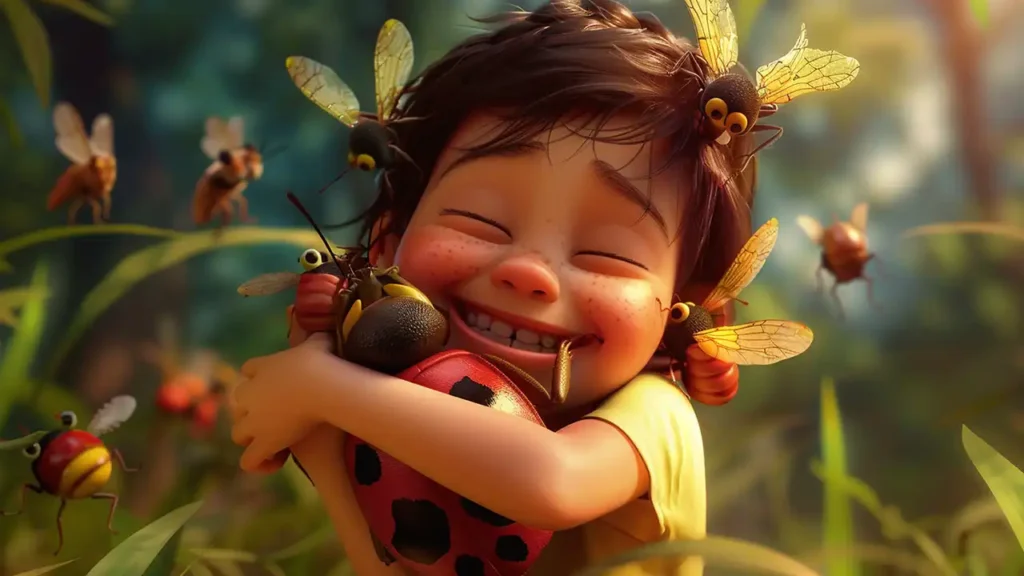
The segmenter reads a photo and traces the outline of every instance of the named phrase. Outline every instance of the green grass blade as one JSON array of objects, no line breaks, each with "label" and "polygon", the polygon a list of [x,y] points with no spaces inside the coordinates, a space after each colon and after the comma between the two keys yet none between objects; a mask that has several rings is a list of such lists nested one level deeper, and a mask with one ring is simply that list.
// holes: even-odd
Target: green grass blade
[{"label": "green grass blade", "polygon": [[[821,383],[820,436],[823,465],[828,475],[847,476],[845,442],[840,411],[837,399],[834,382],[831,378],[824,378]],[[855,543],[851,501],[847,494],[830,483],[825,483],[824,491],[823,545],[825,549],[843,549],[852,547]],[[825,572],[831,576],[857,576],[861,570],[853,557],[836,556],[828,559]]]},{"label": "green grass blade", "polygon": [[987,28],[989,24],[989,5],[988,0],[969,0],[970,10],[980,28]]},{"label": "green grass blade", "polygon": [[30,287],[34,294],[25,304],[21,311],[21,316],[18,326],[6,347],[0,367],[0,424],[5,423],[13,405],[28,395],[30,384],[30,371],[37,355],[45,324],[46,301],[49,296],[49,281],[48,266],[44,261],[36,265],[33,273]]},{"label": "green grass blade", "polygon": [[114,22],[110,16],[86,2],[82,0],[41,0],[39,1],[63,8],[95,23],[108,27],[113,26]]},{"label": "green grass blade", "polygon": [[10,273],[13,269],[6,258],[12,253],[39,244],[51,241],[74,237],[102,235],[132,235],[169,238],[175,238],[183,233],[172,230],[134,224],[104,224],[102,225],[82,225],[54,227],[38,230],[0,242],[0,273]]},{"label": "green grass blade", "polygon": [[903,233],[903,238],[909,238],[921,236],[937,236],[955,234],[972,234],[997,236],[1020,241],[1024,241],[1024,230],[1021,226],[1008,223],[996,222],[944,222],[925,225],[909,229]]},{"label": "green grass blade", "polygon": [[739,570],[752,574],[769,574],[777,576],[818,576],[816,572],[794,559],[772,549],[753,543],[731,538],[711,536],[701,540],[681,541],[666,541],[644,546],[582,570],[575,576],[600,576],[628,566],[643,569],[645,574],[675,574],[674,567],[676,560],[689,556],[702,556],[706,565]]},{"label": "green grass blade", "polygon": [[967,454],[993,494],[1020,545],[1024,549],[1024,473],[982,439],[972,432],[966,425],[962,427],[962,441]]},{"label": "green grass blade", "polygon": [[16,311],[35,298],[41,298],[45,299],[48,295],[48,287],[43,288],[28,286],[29,287],[7,289],[0,292],[0,325],[7,325],[12,327],[16,327],[17,323]]},{"label": "green grass blade", "polygon": [[13,148],[21,148],[24,143],[23,136],[18,123],[17,118],[6,99],[0,98],[0,122],[6,129]]},{"label": "green grass blade", "polygon": [[202,505],[202,500],[179,508],[158,519],[127,538],[118,546],[109,552],[86,576],[142,576],[167,543],[194,515]]},{"label": "green grass blade", "polygon": [[[71,322],[50,363],[50,374],[55,373],[66,356],[85,332],[100,315],[133,287],[148,277],[201,254],[222,248],[271,243],[283,243],[306,247],[317,247],[321,242],[315,231],[308,229],[294,229],[247,227],[236,227],[222,231],[218,237],[215,232],[205,231],[181,234],[178,238],[137,251],[120,261],[110,273],[89,292],[83,300],[77,314]],[[231,286],[224,289],[233,293],[237,287]]]},{"label": "green grass blade", "polygon": [[45,431],[37,431],[20,438],[2,441],[0,441],[0,451],[5,451],[20,450],[38,441],[49,432],[44,430]]},{"label": "green grass blade", "polygon": [[40,19],[25,0],[0,0],[0,8],[5,12],[33,84],[43,108],[47,110],[50,106],[50,95],[52,76],[52,56],[47,33]]},{"label": "green grass blade", "polygon": [[64,566],[76,561],[76,559],[72,559],[67,561],[19,573],[14,576],[42,576],[51,573]]}]

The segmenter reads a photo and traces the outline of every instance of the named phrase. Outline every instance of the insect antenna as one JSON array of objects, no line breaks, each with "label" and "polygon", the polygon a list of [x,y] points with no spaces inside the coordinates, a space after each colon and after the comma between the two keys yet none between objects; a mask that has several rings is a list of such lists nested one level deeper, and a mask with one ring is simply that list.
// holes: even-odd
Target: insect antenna
[{"label": "insect antenna", "polygon": [[288,146],[286,145],[277,145],[272,147],[260,146],[259,151],[264,161],[266,161],[275,156],[287,150]]},{"label": "insect antenna", "polygon": [[[296,207],[314,229],[324,244],[328,252],[335,261],[340,263],[341,259],[334,253],[329,241],[328,241],[315,221],[296,196],[291,192],[287,192],[287,197],[292,204]],[[350,271],[355,272],[351,270],[351,265],[349,264]]]},{"label": "insect antenna", "polygon": [[322,194],[331,187],[343,178],[352,168],[347,168],[344,170],[332,180],[318,191],[318,194]]}]

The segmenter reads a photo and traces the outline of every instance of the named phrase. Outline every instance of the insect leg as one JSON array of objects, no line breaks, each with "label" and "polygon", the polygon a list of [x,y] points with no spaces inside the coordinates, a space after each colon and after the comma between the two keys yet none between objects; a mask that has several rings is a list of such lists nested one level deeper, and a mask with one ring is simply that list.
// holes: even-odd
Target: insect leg
[{"label": "insect leg", "polygon": [[[424,175],[422,171],[412,158],[403,150],[399,147],[393,144],[390,144],[389,147],[395,154],[398,157],[416,169],[422,179]],[[385,172],[386,177],[387,172]]]},{"label": "insect leg", "polygon": [[836,304],[840,319],[844,319],[845,315],[842,303],[837,291],[838,289],[839,283],[835,282],[831,289],[831,295],[833,299]]},{"label": "insect leg", "polygon": [[43,494],[43,489],[39,486],[27,483],[22,486],[20,494],[19,509],[15,511],[0,511],[0,515],[5,516],[12,516],[21,514],[24,510],[27,491],[30,490],[39,494]]},{"label": "insect leg", "polygon": [[230,202],[230,198],[225,198],[219,202],[216,209],[220,211],[222,216],[222,226],[225,227],[231,224],[232,218],[232,207]]},{"label": "insect leg", "polygon": [[64,539],[62,521],[62,515],[66,506],[66,499],[61,499],[57,514],[56,522],[59,540],[58,548],[54,553],[55,556],[59,554],[62,549],[64,543]]},{"label": "insect leg", "polygon": [[778,104],[768,104],[766,105],[762,105],[759,112],[759,118],[765,118],[769,117],[778,111]]},{"label": "insect leg", "polygon": [[815,272],[817,285],[817,291],[820,295],[824,289],[824,281],[823,277],[824,267],[820,263]]},{"label": "insect leg", "polygon": [[69,207],[68,220],[68,225],[74,225],[75,223],[76,215],[83,205],[84,201],[80,198],[76,198]]},{"label": "insect leg", "polygon": [[92,211],[93,223],[98,224],[103,222],[102,214],[103,208],[100,202],[94,199],[89,199],[88,201],[90,205]]},{"label": "insect leg", "polygon": [[756,124],[751,128],[751,132],[757,132],[773,130],[774,134],[755,147],[753,151],[743,157],[744,161],[742,166],[737,172],[742,173],[746,169],[750,162],[756,154],[773,143],[781,137],[783,133],[783,128],[778,126]]},{"label": "insect leg", "polygon": [[107,527],[110,532],[115,534],[118,532],[112,528],[113,518],[119,502],[119,496],[111,493],[97,493],[91,496],[91,499],[106,499],[111,501],[111,503],[108,514]]},{"label": "insect leg", "polygon": [[117,461],[121,468],[123,472],[129,473],[138,471],[140,468],[130,468],[126,466],[123,456],[118,449],[114,448],[115,449],[111,449],[111,453]]},{"label": "insect leg", "polygon": [[874,292],[873,285],[874,279],[868,276],[864,275],[862,277],[866,284],[867,298],[870,305],[876,310],[880,311],[881,307],[876,301],[874,297]]},{"label": "insect leg", "polygon": [[105,221],[110,221],[111,217],[111,213],[112,201],[109,193],[104,195],[102,199],[103,207],[103,217]]},{"label": "insect leg", "polygon": [[255,221],[254,219],[250,218],[248,211],[248,202],[247,198],[243,195],[239,194],[235,199],[236,203],[238,204],[239,214],[239,219],[244,222],[251,223]]},{"label": "insect leg", "polygon": [[570,340],[564,340],[560,345],[556,357],[551,386],[551,400],[557,404],[562,404],[566,400],[571,379],[571,364],[572,352],[570,348],[573,342]]}]

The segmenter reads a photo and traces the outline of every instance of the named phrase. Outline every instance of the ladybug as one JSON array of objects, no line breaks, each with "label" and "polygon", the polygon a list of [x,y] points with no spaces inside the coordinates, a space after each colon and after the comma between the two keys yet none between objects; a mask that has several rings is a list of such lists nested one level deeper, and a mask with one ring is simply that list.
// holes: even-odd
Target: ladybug
[{"label": "ladybug", "polygon": [[[379,559],[389,565],[396,561],[418,576],[520,576],[525,574],[551,540],[553,532],[523,526],[451,491],[357,437],[347,435],[344,444],[345,464],[357,502],[368,523]],[[442,393],[519,416],[542,426],[543,422],[533,404],[505,373],[479,355],[463,350],[448,350],[437,354],[400,373],[397,377]]]}]

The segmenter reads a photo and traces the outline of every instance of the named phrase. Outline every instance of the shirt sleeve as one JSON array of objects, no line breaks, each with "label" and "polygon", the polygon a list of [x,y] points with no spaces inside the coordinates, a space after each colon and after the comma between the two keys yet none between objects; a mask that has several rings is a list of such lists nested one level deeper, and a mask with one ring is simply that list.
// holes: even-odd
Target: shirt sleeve
[{"label": "shirt sleeve", "polygon": [[664,536],[668,539],[692,539],[706,537],[706,491],[703,447],[701,434],[693,408],[688,398],[676,385],[658,375],[642,374],[627,384],[586,417],[600,419],[617,427],[632,443],[646,465],[650,478],[650,499],[658,518]]}]

